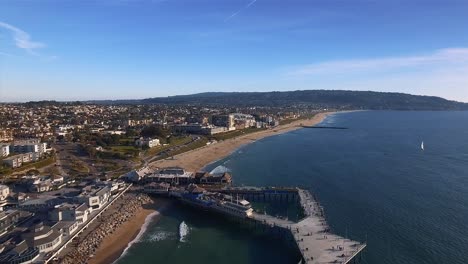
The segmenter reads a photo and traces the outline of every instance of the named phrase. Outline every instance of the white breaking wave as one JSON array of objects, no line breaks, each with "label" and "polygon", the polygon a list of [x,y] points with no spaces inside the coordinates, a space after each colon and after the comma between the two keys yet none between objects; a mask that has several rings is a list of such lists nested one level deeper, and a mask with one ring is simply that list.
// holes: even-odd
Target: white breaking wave
[{"label": "white breaking wave", "polygon": [[175,233],[164,231],[158,231],[155,233],[150,235],[150,236],[148,239],[149,242],[153,242],[162,241],[167,239],[176,237]]},{"label": "white breaking wave", "polygon": [[122,253],[119,258],[114,261],[113,264],[117,263],[122,257],[126,255],[130,247],[134,244],[140,241],[143,235],[146,231],[148,227],[151,222],[151,220],[154,216],[159,215],[159,212],[155,211],[147,216],[145,219],[145,221],[140,230],[138,234],[135,238],[135,239],[130,242],[127,246]]},{"label": "white breaking wave", "polygon": [[186,238],[189,233],[190,230],[186,223],[183,221],[182,221],[179,227],[179,232],[180,242],[186,242]]},{"label": "white breaking wave", "polygon": [[220,174],[228,172],[230,172],[230,170],[226,167],[222,165],[218,166],[211,171],[210,174]]}]

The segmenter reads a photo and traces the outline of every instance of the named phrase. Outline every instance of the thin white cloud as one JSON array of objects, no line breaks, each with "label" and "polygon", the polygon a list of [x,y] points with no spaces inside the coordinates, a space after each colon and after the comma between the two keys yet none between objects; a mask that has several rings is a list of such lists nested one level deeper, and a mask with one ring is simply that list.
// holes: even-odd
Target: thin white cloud
[{"label": "thin white cloud", "polygon": [[329,61],[295,67],[291,70],[287,70],[287,75],[298,76],[305,76],[328,75],[343,74],[372,73],[378,71],[385,71],[412,68],[425,67],[438,67],[463,65],[468,66],[468,48],[449,48],[447,49],[440,49],[430,54],[414,56],[390,57],[367,59],[345,60]]},{"label": "thin white cloud", "polygon": [[226,22],[238,15],[239,13],[251,7],[257,0],[253,0],[246,5],[237,11],[235,12],[224,20],[224,22]]},{"label": "thin white cloud", "polygon": [[14,57],[16,56],[8,53],[2,52],[0,50],[0,56],[10,57]]},{"label": "thin white cloud", "polygon": [[15,42],[16,47],[26,50],[26,51],[31,54],[36,55],[38,54],[34,50],[39,49],[45,47],[46,45],[40,42],[32,41],[30,35],[26,32],[14,26],[4,22],[0,21],[0,27],[5,29],[11,32],[13,36],[13,38]]}]

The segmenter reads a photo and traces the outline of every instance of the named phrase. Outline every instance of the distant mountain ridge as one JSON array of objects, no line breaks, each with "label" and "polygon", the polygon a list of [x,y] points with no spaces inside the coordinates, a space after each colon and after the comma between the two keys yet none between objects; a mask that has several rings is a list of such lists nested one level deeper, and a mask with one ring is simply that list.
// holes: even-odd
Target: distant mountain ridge
[{"label": "distant mountain ridge", "polygon": [[[172,104],[170,105],[185,104],[224,105],[229,106],[252,106],[277,107],[298,105],[324,108],[345,109],[393,110],[468,110],[468,104],[444,99],[439,97],[431,96],[423,96],[400,93],[361,91],[331,90],[299,90],[297,91],[273,92],[211,92],[187,95],[151,98],[140,100],[135,100],[134,103],[151,104]],[[129,104],[129,99],[124,101]]]}]

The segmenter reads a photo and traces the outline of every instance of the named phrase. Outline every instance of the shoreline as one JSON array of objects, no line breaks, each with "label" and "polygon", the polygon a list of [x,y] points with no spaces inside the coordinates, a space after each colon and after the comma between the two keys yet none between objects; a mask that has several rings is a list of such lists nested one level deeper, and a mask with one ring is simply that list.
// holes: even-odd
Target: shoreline
[{"label": "shoreline", "polygon": [[264,138],[289,132],[302,128],[301,125],[308,126],[312,126],[322,122],[327,117],[334,114],[343,112],[322,112],[309,119],[296,120],[288,124],[269,129],[240,136],[212,144],[174,156],[173,159],[166,159],[155,161],[149,164],[150,169],[154,169],[164,167],[181,167],[188,171],[196,172],[201,170],[207,166],[228,156],[235,152],[238,149],[244,146]]},{"label": "shoreline", "polygon": [[145,206],[137,212],[131,220],[127,221],[117,228],[117,230],[104,239],[103,243],[99,246],[95,254],[88,262],[90,264],[105,264],[114,263],[120,259],[134,243],[138,242],[141,237],[145,232],[148,225],[160,216],[161,211],[170,205],[170,201],[157,199],[159,200],[154,200],[150,203],[142,205]]},{"label": "shoreline", "polygon": [[[199,148],[194,150],[176,155],[173,160],[159,160],[149,164],[150,168],[163,167],[179,166],[189,171],[198,171],[230,155],[244,146],[264,138],[289,132],[302,128],[301,125],[312,126],[322,122],[325,118],[338,112],[322,112],[309,119],[297,120],[285,125],[281,125],[275,128],[244,135]],[[145,206],[150,208],[143,208],[138,211],[134,218],[121,225],[116,231],[106,238],[97,250],[95,256],[89,260],[88,264],[100,264],[115,263],[123,256],[133,243],[136,243],[146,230],[146,226],[156,218],[160,216],[160,213],[171,201],[157,199]]]}]

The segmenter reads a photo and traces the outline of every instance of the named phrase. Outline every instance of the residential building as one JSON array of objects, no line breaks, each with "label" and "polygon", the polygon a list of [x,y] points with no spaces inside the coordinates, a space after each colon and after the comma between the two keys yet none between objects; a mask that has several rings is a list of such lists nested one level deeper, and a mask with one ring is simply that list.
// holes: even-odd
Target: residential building
[{"label": "residential building", "polygon": [[225,127],[208,126],[204,126],[200,124],[182,124],[178,125],[174,125],[173,128],[174,132],[178,133],[199,134],[207,135],[211,135],[228,131],[229,130]]},{"label": "residential building", "polygon": [[47,145],[46,143],[42,143],[41,144],[40,139],[29,139],[25,140],[21,140],[15,141],[10,145],[10,152],[15,153],[39,153],[39,157],[43,155],[46,151],[47,149]]},{"label": "residential building", "polygon": [[84,187],[82,192],[77,198],[78,202],[83,202],[92,210],[98,209],[105,205],[108,201],[111,195],[111,191],[110,187],[106,186],[88,186]]},{"label": "residential building", "polygon": [[17,210],[7,210],[9,211],[4,211],[0,212],[0,236],[4,234],[13,226],[19,221],[20,217],[20,212]]},{"label": "residential building", "polygon": [[13,131],[8,129],[6,130],[0,130],[0,142],[8,142],[13,140]]},{"label": "residential building", "polygon": [[60,221],[58,222],[52,226],[52,230],[53,229],[62,235],[62,240],[66,239],[67,237],[71,235],[76,232],[79,226],[79,223],[75,221]]},{"label": "residential building", "polygon": [[10,194],[10,190],[8,186],[4,185],[1,185],[0,183],[0,201],[6,200],[6,199]]},{"label": "residential building", "polygon": [[235,130],[234,121],[234,116],[233,114],[229,114],[227,115],[213,115],[211,118],[211,123],[216,126],[225,127],[226,127],[228,131],[230,131]]},{"label": "residential building", "polygon": [[33,263],[39,256],[39,248],[30,248],[24,239],[20,239],[20,241],[9,240],[3,243],[0,247],[0,263],[10,264],[29,263]]},{"label": "residential building", "polygon": [[139,147],[143,147],[145,146],[150,148],[155,147],[160,145],[160,141],[159,139],[145,138],[142,137],[135,140],[135,145]]},{"label": "residential building", "polygon": [[38,248],[40,253],[46,253],[51,251],[57,248],[60,244],[62,240],[62,236],[61,233],[53,229],[49,226],[45,225],[41,222],[40,222],[29,228],[26,232],[22,234],[23,239],[25,240],[29,248]]},{"label": "residential building", "polygon": [[5,157],[9,155],[10,153],[9,149],[10,149],[8,144],[0,144],[0,157]]},{"label": "residential building", "polygon": [[88,215],[90,214],[90,210],[86,203],[77,204],[63,203],[62,204],[55,206],[55,208],[49,212],[49,219],[52,221],[73,221],[79,224],[86,222],[88,219]]},{"label": "residential building", "polygon": [[16,168],[21,167],[23,163],[33,162],[38,160],[39,159],[38,155],[31,152],[29,153],[20,154],[12,156],[11,156],[7,158],[3,159],[3,163],[12,168]]}]

